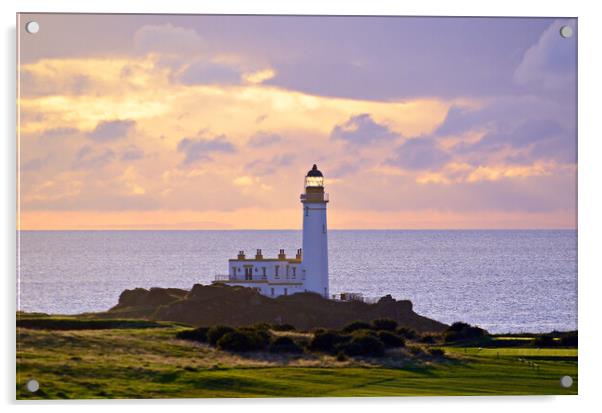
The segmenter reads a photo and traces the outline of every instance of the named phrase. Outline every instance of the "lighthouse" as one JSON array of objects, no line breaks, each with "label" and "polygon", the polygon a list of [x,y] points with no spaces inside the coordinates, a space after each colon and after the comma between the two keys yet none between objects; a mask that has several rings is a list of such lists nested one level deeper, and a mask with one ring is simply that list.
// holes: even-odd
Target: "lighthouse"
[{"label": "lighthouse", "polygon": [[324,190],[324,179],[323,175],[314,164],[311,170],[306,174],[304,182],[304,191],[300,197],[303,208],[303,215],[302,248],[298,249],[294,256],[287,256],[284,249],[280,249],[275,259],[264,256],[262,249],[257,249],[254,256],[247,255],[243,249],[239,251],[237,257],[228,260],[228,274],[216,274],[214,283],[251,288],[262,294],[273,298],[305,292],[313,292],[329,298],[327,230],[326,207],[329,200],[328,195]]},{"label": "lighthouse", "polygon": [[327,211],[328,195],[324,190],[324,179],[323,175],[314,163],[312,168],[307,174],[305,178],[304,192],[300,197],[303,208],[303,234],[302,249],[303,253],[302,270],[305,275],[307,290],[319,293],[327,298],[329,294],[328,261],[327,230]]}]

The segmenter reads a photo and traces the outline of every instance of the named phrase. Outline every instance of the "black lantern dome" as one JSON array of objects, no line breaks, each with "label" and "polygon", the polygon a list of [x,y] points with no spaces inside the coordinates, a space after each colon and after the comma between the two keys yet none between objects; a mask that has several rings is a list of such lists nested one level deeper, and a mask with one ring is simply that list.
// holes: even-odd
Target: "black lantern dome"
[{"label": "black lantern dome", "polygon": [[314,164],[312,168],[307,174],[306,176],[309,177],[323,177],[323,174],[318,169],[316,164]]},{"label": "black lantern dome", "polygon": [[318,165],[314,164],[311,170],[307,174],[305,180],[305,188],[323,188],[324,184],[324,180],[322,172],[318,170],[317,166]]}]

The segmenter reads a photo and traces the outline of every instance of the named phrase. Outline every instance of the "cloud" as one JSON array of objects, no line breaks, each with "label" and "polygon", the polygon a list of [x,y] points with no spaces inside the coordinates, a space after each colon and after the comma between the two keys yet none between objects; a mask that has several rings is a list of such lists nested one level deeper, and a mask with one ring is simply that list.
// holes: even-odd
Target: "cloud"
[{"label": "cloud", "polygon": [[369,114],[365,113],[359,115],[353,116],[345,122],[334,127],[330,135],[331,139],[337,139],[346,141],[350,143],[360,145],[369,144],[384,140],[394,140],[400,136],[391,131],[388,126],[379,124],[374,121]]},{"label": "cloud", "polygon": [[72,136],[78,133],[79,129],[71,127],[59,127],[47,129],[42,132],[40,136],[46,139],[53,139],[67,137]]},{"label": "cloud", "polygon": [[249,139],[247,145],[251,147],[255,147],[259,148],[269,146],[283,141],[282,136],[272,133],[258,132]]},{"label": "cloud", "polygon": [[112,162],[115,158],[115,153],[111,149],[97,150],[88,145],[84,145],[77,153],[72,165],[74,169],[83,169],[100,168]]},{"label": "cloud", "polygon": [[211,159],[211,154],[216,152],[227,153],[232,153],[237,152],[235,148],[229,141],[228,142],[224,134],[213,139],[201,138],[184,138],[178,143],[177,148],[178,152],[184,153],[185,157],[183,161],[183,165],[189,165],[201,161]]},{"label": "cloud", "polygon": [[279,170],[284,167],[290,167],[292,163],[296,158],[295,154],[289,153],[274,156],[268,160],[264,159],[258,159],[248,163],[245,166],[245,170],[251,172],[255,175],[262,176],[275,174]]},{"label": "cloud", "polygon": [[144,53],[150,53],[155,52],[168,55],[175,54],[200,54],[205,48],[205,43],[201,37],[195,30],[177,26],[168,23],[159,25],[145,25],[136,31],[134,38],[134,44],[137,51]]},{"label": "cloud", "polygon": [[20,164],[19,169],[21,171],[37,171],[44,167],[46,165],[47,165],[51,157],[48,154],[48,156],[30,159],[29,161],[24,162]]},{"label": "cloud", "polygon": [[418,138],[409,139],[396,149],[395,157],[387,161],[388,164],[401,167],[405,169],[415,170],[438,169],[451,159],[450,154],[443,150],[438,148],[435,139],[422,137]]},{"label": "cloud", "polygon": [[109,121],[100,121],[94,129],[86,135],[91,139],[98,141],[110,141],[120,139],[125,137],[134,130],[136,122],[132,120],[113,120]]},{"label": "cloud", "polygon": [[204,61],[196,61],[188,66],[178,77],[179,82],[190,85],[199,84],[236,84],[240,83],[242,74],[238,68],[228,64],[208,62]]},{"label": "cloud", "polygon": [[[536,87],[545,90],[563,90],[575,93],[576,81],[576,20],[556,20],[545,30],[537,42],[527,50],[514,73],[513,78],[519,85]],[[560,33],[560,28],[566,25],[572,27],[575,36],[569,38],[561,38]]]},{"label": "cloud", "polygon": [[131,146],[126,149],[121,155],[121,160],[128,161],[136,160],[144,158],[144,154],[145,154],[143,150],[137,147],[133,146]]}]

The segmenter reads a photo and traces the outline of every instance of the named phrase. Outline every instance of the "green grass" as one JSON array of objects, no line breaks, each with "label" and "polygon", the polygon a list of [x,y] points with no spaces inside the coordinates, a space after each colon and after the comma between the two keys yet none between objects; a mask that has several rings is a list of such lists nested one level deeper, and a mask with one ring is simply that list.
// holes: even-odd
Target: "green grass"
[{"label": "green grass", "polygon": [[[336,396],[415,396],[424,395],[577,394],[577,353],[576,349],[492,348],[488,349],[445,347],[450,360],[430,363],[418,362],[390,363],[391,359],[338,362],[330,356],[305,355],[296,357],[261,354],[242,356],[222,352],[206,346],[175,339],[174,334],[183,327],[168,324],[162,328],[145,328],[89,330],[46,330],[18,328],[17,369],[17,399],[76,398],[263,397]],[[563,375],[570,375],[576,381],[571,389],[563,389],[558,382]],[[40,382],[40,391],[30,394],[24,386],[32,377]]]}]

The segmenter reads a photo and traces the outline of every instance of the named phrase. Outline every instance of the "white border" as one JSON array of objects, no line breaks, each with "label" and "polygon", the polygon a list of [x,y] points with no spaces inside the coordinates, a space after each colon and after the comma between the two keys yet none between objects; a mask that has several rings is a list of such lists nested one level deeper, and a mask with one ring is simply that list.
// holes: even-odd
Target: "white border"
[{"label": "white border", "polygon": [[[0,102],[4,133],[2,137],[2,174],[3,190],[2,215],[3,235],[0,247],[3,255],[4,271],[2,275],[5,311],[2,320],[3,337],[1,341],[4,370],[2,376],[1,399],[11,410],[17,406],[27,409],[39,407],[49,412],[77,409],[104,411],[108,407],[122,412],[134,405],[144,404],[144,410],[163,411],[167,405],[177,404],[177,409],[216,409],[258,411],[276,409],[294,412],[324,407],[332,409],[339,405],[347,411],[364,410],[374,404],[381,409],[432,410],[450,412],[483,411],[500,412],[518,408],[566,413],[568,409],[583,411],[594,410],[601,393],[598,388],[600,382],[602,346],[599,297],[602,273],[599,257],[602,250],[600,240],[602,205],[602,133],[599,113],[601,92],[599,75],[602,71],[601,55],[599,48],[602,37],[602,23],[594,1],[563,1],[529,2],[522,0],[490,2],[472,0],[404,1],[395,2],[383,0],[330,2],[322,0],[287,1],[269,0],[232,0],[226,1],[147,0],[143,2],[118,0],[87,1],[75,0],[23,0],[14,2],[0,1],[3,41],[1,88],[3,96]],[[401,398],[237,400],[82,402],[14,403],[14,379],[15,241],[15,15],[17,11],[26,12],[196,13],[259,14],[434,15],[477,16],[520,16],[579,17],[579,309],[580,345],[579,382],[579,397],[507,397]]]}]

